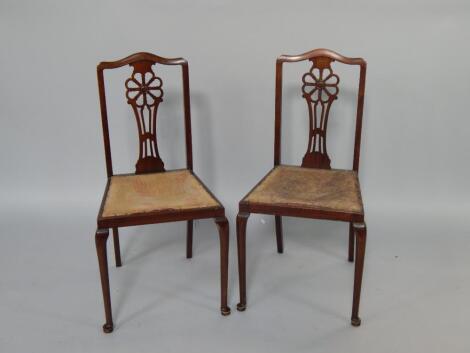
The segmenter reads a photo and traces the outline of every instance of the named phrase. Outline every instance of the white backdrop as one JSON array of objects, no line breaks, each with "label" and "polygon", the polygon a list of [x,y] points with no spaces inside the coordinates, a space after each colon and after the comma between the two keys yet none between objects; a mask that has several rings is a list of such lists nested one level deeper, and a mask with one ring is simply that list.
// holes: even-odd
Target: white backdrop
[{"label": "white backdrop", "polygon": [[[106,177],[95,67],[102,60],[115,60],[140,50],[168,57],[185,57],[189,62],[192,111],[194,170],[226,206],[233,236],[238,201],[273,165],[275,58],[281,54],[298,54],[321,46],[351,57],[362,56],[368,63],[360,176],[370,236],[393,244],[393,249],[412,248],[419,255],[422,243],[429,252],[429,272],[435,271],[433,259],[440,254],[439,247],[449,246],[447,255],[454,260],[449,270],[466,265],[464,253],[469,251],[467,218],[470,192],[469,136],[470,86],[470,6],[468,1],[287,1],[12,1],[0,0],[0,159],[2,167],[0,188],[2,217],[0,261],[2,269],[17,268],[17,273],[6,272],[0,292],[4,297],[1,308],[12,318],[23,310],[11,303],[32,290],[28,266],[45,269],[43,261],[52,261],[45,268],[60,271],[74,245],[87,242],[87,246],[73,253],[79,263],[87,253],[90,263],[88,272],[80,274],[90,282],[90,329],[91,334],[99,333],[101,302],[92,237]],[[133,116],[125,101],[123,80],[130,70],[108,75],[108,100],[115,171],[132,171],[137,157],[137,135]],[[171,68],[159,72],[164,80],[165,98],[159,113],[159,150],[168,168],[184,167],[184,141],[180,75]],[[307,147],[307,110],[300,93],[300,79],[308,64],[285,65],[284,101],[283,162],[298,165]],[[327,143],[333,167],[348,168],[352,163],[353,125],[357,73],[343,72],[339,99],[332,107]],[[272,220],[255,216],[247,232],[265,231],[265,245],[273,251]],[[9,351],[22,351],[14,330],[8,331],[9,323],[3,322],[0,344],[9,344]],[[232,311],[236,300],[236,269],[231,266]],[[286,227],[308,227],[313,233],[316,228],[298,220],[288,220]],[[417,237],[421,225],[430,231],[430,239]],[[457,233],[461,243],[444,243],[440,236],[451,238]],[[213,258],[218,249],[211,236],[206,239],[213,246],[208,258]],[[41,260],[37,251],[49,253],[44,242],[56,250]],[[400,245],[383,235],[395,236],[402,230]],[[413,224],[414,233],[405,233],[405,219]],[[346,232],[337,245],[346,253]],[[34,283],[42,283],[44,271],[36,273]],[[183,234],[175,240],[183,254]],[[213,225],[204,223],[203,229],[214,233]],[[67,335],[54,346],[70,341]],[[214,276],[209,292],[215,292]],[[393,343],[396,351],[406,348]],[[123,240],[125,262],[127,240]],[[347,314],[340,322],[347,325]],[[216,296],[208,305],[217,304]],[[462,251],[460,258],[453,251]]]}]

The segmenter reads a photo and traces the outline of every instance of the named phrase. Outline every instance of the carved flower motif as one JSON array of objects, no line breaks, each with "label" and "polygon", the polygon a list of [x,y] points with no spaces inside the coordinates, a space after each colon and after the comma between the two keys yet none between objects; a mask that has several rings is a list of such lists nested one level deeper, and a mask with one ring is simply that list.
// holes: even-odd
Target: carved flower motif
[{"label": "carved flower motif", "polygon": [[339,77],[329,68],[319,69],[313,66],[308,73],[304,74],[302,78],[303,83],[302,90],[304,98],[310,97],[311,101],[315,102],[319,102],[326,103],[331,99],[335,99],[338,93],[339,89],[338,90]]},{"label": "carved flower motif", "polygon": [[146,72],[143,74],[139,73],[135,73],[127,80],[125,84],[127,89],[126,92],[126,96],[130,104],[131,103],[135,103],[139,107],[148,106],[152,106],[161,101],[163,96],[162,84],[162,80],[151,72]]}]

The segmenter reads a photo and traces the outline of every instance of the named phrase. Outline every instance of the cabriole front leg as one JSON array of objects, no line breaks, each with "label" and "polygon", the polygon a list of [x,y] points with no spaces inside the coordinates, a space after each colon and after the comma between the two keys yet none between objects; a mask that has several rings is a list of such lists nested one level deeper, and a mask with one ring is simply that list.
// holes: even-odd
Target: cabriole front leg
[{"label": "cabriole front leg", "polygon": [[221,278],[221,315],[226,316],[230,314],[230,309],[227,304],[228,275],[228,267],[229,245],[229,226],[228,221],[225,217],[217,218],[215,221],[219,231],[220,243],[220,256]]},{"label": "cabriole front leg", "polygon": [[108,271],[107,252],[106,245],[109,234],[109,229],[98,229],[95,236],[95,240],[98,260],[100,273],[101,282],[105,312],[106,322],[103,326],[103,330],[105,333],[109,333],[113,331],[113,324],[111,307],[111,303]]}]

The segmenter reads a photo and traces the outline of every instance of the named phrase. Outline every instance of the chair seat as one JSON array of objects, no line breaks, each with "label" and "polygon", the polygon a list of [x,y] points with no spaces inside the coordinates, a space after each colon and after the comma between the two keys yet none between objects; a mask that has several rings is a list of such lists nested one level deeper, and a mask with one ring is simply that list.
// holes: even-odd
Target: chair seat
[{"label": "chair seat", "polygon": [[205,187],[191,171],[187,170],[177,170],[164,172],[133,175],[115,175],[110,178],[108,190],[105,196],[100,218],[118,217],[157,212],[184,211],[198,209],[207,209],[222,208],[221,204],[209,193]]},{"label": "chair seat", "polygon": [[317,169],[283,165],[274,167],[257,186],[242,200],[242,203],[274,206],[296,208],[302,208],[320,211],[334,212],[363,215],[363,207],[357,173],[351,170]]}]

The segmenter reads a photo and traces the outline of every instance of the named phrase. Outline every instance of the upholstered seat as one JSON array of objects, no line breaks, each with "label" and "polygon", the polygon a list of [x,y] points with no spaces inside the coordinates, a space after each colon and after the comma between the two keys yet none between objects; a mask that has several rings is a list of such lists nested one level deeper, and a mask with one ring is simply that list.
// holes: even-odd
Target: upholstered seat
[{"label": "upholstered seat", "polygon": [[242,201],[248,203],[307,208],[315,210],[328,211],[356,214],[363,214],[363,208],[358,178],[356,172],[349,170],[335,170],[307,168],[301,167],[280,165],[272,169],[268,174]]},{"label": "upholstered seat", "polygon": [[106,218],[159,211],[174,210],[180,211],[185,210],[222,207],[216,199],[209,193],[201,182],[188,170],[177,170],[173,171],[145,174],[129,175],[116,175],[111,177],[108,191],[105,197],[103,209],[101,217]]}]

